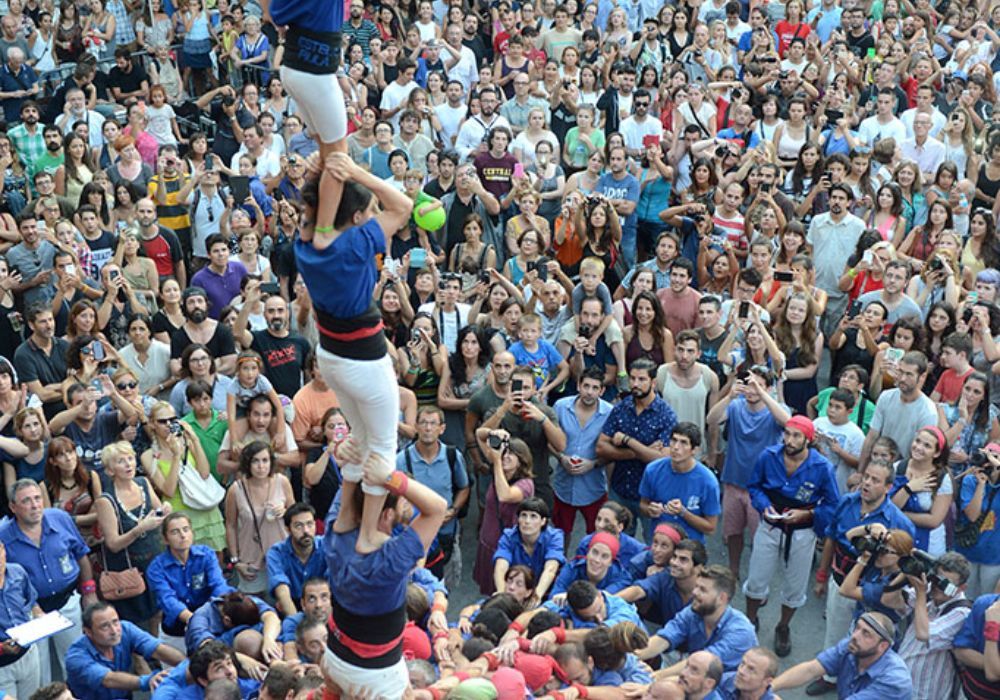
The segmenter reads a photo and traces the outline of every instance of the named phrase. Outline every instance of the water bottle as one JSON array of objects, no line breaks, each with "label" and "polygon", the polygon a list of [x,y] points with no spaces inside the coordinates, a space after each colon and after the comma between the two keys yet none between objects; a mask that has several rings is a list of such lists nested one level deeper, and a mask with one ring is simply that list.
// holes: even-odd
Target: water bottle
[{"label": "water bottle", "polygon": [[968,199],[965,193],[961,192],[959,198],[959,210],[966,210],[969,205]]}]

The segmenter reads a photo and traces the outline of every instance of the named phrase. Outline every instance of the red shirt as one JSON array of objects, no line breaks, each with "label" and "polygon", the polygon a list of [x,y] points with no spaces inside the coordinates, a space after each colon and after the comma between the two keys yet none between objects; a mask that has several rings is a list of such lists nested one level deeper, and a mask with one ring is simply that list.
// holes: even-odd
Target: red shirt
[{"label": "red shirt", "polygon": [[946,369],[940,377],[934,389],[940,395],[940,403],[946,403],[950,404],[956,402],[960,397],[965,379],[975,370],[971,366],[964,374],[958,375],[953,369]]},{"label": "red shirt", "polygon": [[779,55],[783,58],[793,38],[798,37],[804,39],[812,32],[811,27],[804,22],[793,25],[786,20],[782,20],[776,24],[774,30],[778,37],[779,41],[778,49]]},{"label": "red shirt", "polygon": [[153,261],[156,267],[158,275],[161,277],[174,274],[174,265],[169,244],[163,236],[159,235],[150,240],[143,240],[142,245],[147,257]]}]

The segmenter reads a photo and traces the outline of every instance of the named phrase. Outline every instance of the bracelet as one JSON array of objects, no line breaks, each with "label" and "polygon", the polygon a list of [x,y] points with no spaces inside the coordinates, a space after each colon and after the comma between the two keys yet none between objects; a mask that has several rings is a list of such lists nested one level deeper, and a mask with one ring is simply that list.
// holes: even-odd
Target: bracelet
[{"label": "bracelet", "polygon": [[828,569],[817,569],[815,576],[815,581],[818,583],[826,583],[829,579],[830,573]]},{"label": "bracelet", "polygon": [[79,587],[79,592],[83,595],[93,594],[96,593],[97,589],[95,581],[93,579],[89,579],[82,582]]},{"label": "bracelet", "polygon": [[911,488],[908,483],[902,486],[901,489],[907,493],[911,496],[915,495],[914,494],[913,490]]},{"label": "bracelet", "polygon": [[1000,622],[994,621],[984,622],[983,635],[985,640],[991,642],[1000,642]]},{"label": "bracelet", "polygon": [[432,638],[432,642],[436,642],[440,639],[448,639],[448,632],[438,631],[440,632],[435,633]]},{"label": "bracelet", "polygon": [[314,226],[314,233],[330,233],[334,231],[334,225],[327,226]]},{"label": "bracelet", "polygon": [[587,688],[581,684],[577,682],[573,682],[570,687],[576,690],[579,698],[588,698],[588,693]]},{"label": "bracelet", "polygon": [[444,613],[447,611],[447,606],[443,603],[438,602],[431,606],[431,612],[435,612],[438,611]]},{"label": "bracelet", "polygon": [[522,624],[516,621],[512,621],[507,629],[518,632],[518,634],[522,634],[525,628]]},{"label": "bracelet", "polygon": [[430,694],[433,700],[443,700],[444,696],[442,690],[437,688],[431,687],[427,687],[426,689]]},{"label": "bracelet", "polygon": [[408,486],[408,478],[405,473],[398,471],[394,471],[386,481],[384,485],[387,491],[397,496],[405,496]]},{"label": "bracelet", "polygon": [[566,640],[566,630],[561,627],[555,627],[550,631],[553,631],[556,643],[560,644],[564,644]]},{"label": "bracelet", "polygon": [[491,672],[496,671],[499,667],[499,660],[497,656],[494,652],[485,652],[481,657],[487,661],[487,670]]}]

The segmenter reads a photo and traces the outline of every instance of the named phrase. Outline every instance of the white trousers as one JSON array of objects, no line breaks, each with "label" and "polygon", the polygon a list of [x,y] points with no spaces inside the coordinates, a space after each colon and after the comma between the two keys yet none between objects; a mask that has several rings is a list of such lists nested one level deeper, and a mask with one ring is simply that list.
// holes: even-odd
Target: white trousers
[{"label": "white trousers", "polygon": [[[825,612],[826,624],[823,648],[826,649],[834,646],[847,636],[850,630],[856,605],[856,601],[841,595],[839,587],[831,576],[828,585]],[[835,682],[835,678],[824,676],[829,682]]]},{"label": "white trousers", "polygon": [[347,120],[345,99],[336,74],[327,74],[319,75],[296,70],[283,65],[280,70],[281,79],[286,90],[295,100],[298,112],[313,133],[324,143],[333,143],[347,137]]},{"label": "white trousers", "polygon": [[[0,668],[0,694],[4,694],[15,698],[27,700],[41,685],[41,671],[39,663],[40,654],[38,644],[30,648],[26,654],[12,664]],[[48,640],[43,640],[40,645],[46,645]]]},{"label": "white trousers", "polygon": [[[333,354],[320,347],[317,351],[318,368],[324,381],[335,393],[341,408],[350,426],[352,438],[362,453],[362,463],[371,451],[381,455],[389,465],[395,465],[397,441],[397,426],[399,418],[399,392],[397,378],[388,355],[376,360],[354,360]],[[361,481],[361,465],[340,465],[347,481]],[[366,487],[365,492],[375,492]]]},{"label": "white trousers", "polygon": [[[790,535],[783,536],[782,530],[771,525],[762,519],[754,536],[747,578],[742,589],[746,597],[761,600],[768,598],[770,582],[776,571],[781,573],[782,605],[792,608],[802,607],[806,602],[816,538],[812,528],[791,531]],[[786,537],[791,537],[791,546],[787,563],[784,556]]]},{"label": "white trousers", "polygon": [[991,565],[987,564],[971,563],[971,571],[967,587],[966,595],[972,600],[979,596],[994,593],[997,585],[1000,581],[1000,564]]},{"label": "white trousers", "polygon": [[81,597],[78,592],[74,592],[59,612],[73,622],[73,626],[39,643],[39,662],[41,670],[41,684],[46,685],[55,680],[52,676],[51,667],[51,656],[53,649],[60,669],[62,679],[66,679],[65,662],[65,656],[71,644],[83,635],[81,601]]},{"label": "white trousers", "polygon": [[353,665],[336,656],[332,651],[326,650],[322,661],[323,669],[340,688],[343,696],[351,697],[360,696],[372,700],[398,700],[404,696],[409,686],[408,672],[403,657],[391,667],[375,669],[364,668]]}]

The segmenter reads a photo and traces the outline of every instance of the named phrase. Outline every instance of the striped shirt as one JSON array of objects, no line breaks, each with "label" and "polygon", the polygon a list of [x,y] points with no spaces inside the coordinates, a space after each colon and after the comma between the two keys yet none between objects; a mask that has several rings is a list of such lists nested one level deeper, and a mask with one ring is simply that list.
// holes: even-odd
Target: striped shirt
[{"label": "striped shirt", "polygon": [[362,18],[360,26],[356,27],[349,21],[345,22],[341,27],[342,41],[342,45],[346,47],[353,43],[358,43],[362,48],[364,57],[367,59],[370,55],[370,39],[379,35],[379,30],[373,21],[366,18]]},{"label": "striped shirt", "polygon": [[[171,229],[179,235],[188,232],[191,226],[188,204],[180,201],[178,196],[180,191],[189,179],[189,176],[180,176],[168,177],[162,174],[157,174],[151,178],[148,187],[148,194],[157,204],[157,214],[161,225]],[[165,204],[160,203],[157,199],[157,190],[162,181],[166,188]]]},{"label": "striped shirt", "polygon": [[[953,640],[960,630],[971,611],[971,607],[951,604],[943,615],[936,604],[929,600],[927,604],[929,620],[929,640],[925,642],[916,639],[915,626],[911,623],[905,633],[898,653],[911,671],[913,691],[911,700],[933,700],[953,697],[953,693],[957,688],[958,678],[955,665],[951,655]],[[959,599],[954,597],[949,603]]]},{"label": "striped shirt", "polygon": [[34,162],[46,154],[46,150],[43,135],[43,127],[41,123],[36,124],[34,135],[28,132],[26,125],[22,123],[11,129],[6,133],[12,142],[17,153],[29,171],[33,171]]}]

